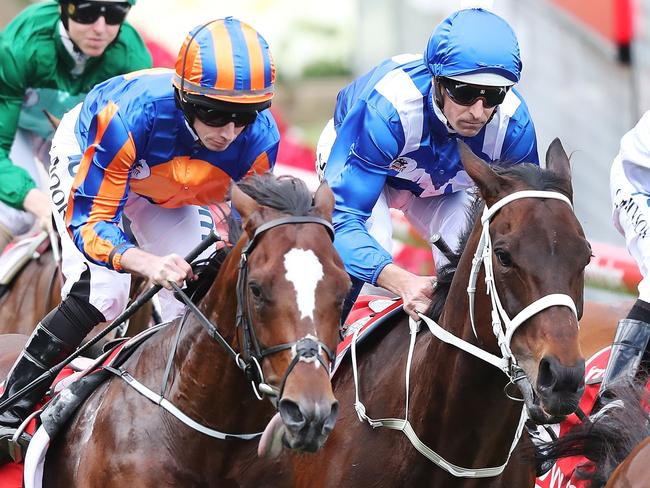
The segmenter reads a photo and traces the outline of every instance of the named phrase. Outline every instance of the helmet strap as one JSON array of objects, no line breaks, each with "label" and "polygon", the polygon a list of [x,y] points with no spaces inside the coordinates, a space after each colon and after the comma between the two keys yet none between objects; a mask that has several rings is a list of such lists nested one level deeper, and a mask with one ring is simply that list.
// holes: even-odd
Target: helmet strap
[{"label": "helmet strap", "polygon": [[192,129],[193,127],[195,116],[192,110],[188,110],[187,103],[183,96],[181,94],[178,88],[174,87],[174,94],[176,105],[182,112],[187,123]]},{"label": "helmet strap", "polygon": [[433,100],[439,109],[442,115],[445,119],[447,127],[455,132],[457,130],[451,125],[444,112],[444,96],[442,92],[441,85],[442,87],[439,77],[435,77],[432,83],[433,87]]}]

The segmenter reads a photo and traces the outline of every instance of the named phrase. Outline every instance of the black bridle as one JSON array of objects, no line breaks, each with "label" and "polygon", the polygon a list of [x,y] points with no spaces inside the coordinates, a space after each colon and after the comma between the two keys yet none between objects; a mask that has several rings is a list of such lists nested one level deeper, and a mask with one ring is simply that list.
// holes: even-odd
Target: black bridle
[{"label": "black bridle", "polygon": [[[216,326],[210,322],[178,285],[171,283],[191,312],[212,338],[219,343],[245,373],[253,388],[255,394],[260,400],[265,395],[275,397],[276,404],[282,397],[287,378],[298,362],[319,362],[329,373],[329,367],[323,359],[323,351],[332,365],[334,358],[333,352],[321,341],[309,334],[295,341],[264,348],[260,344],[251,321],[250,305],[246,289],[248,281],[248,259],[266,231],[282,225],[311,223],[325,226],[332,241],[334,237],[334,230],[330,222],[322,218],[311,216],[290,216],[272,220],[259,226],[253,236],[241,251],[238,276],[236,288],[237,300],[236,327],[241,328],[243,340],[242,353],[237,353],[219,332]],[[279,386],[273,386],[266,383],[261,365],[263,358],[289,349],[292,354],[292,359],[283,376]]]}]

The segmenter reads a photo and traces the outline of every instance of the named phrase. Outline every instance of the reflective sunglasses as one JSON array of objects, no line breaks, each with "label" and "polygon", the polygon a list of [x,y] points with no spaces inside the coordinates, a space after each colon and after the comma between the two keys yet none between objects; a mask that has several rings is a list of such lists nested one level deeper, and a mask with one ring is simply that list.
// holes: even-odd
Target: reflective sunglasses
[{"label": "reflective sunglasses", "polygon": [[214,127],[222,127],[232,122],[238,128],[244,127],[253,123],[257,119],[258,112],[226,112],[215,109],[211,109],[200,105],[191,104],[192,110],[194,114],[200,121],[209,126]]},{"label": "reflective sunglasses", "polygon": [[501,86],[501,87],[474,85],[445,78],[439,80],[452,101],[460,105],[467,106],[473,105],[477,100],[482,99],[485,108],[492,108],[502,103],[508,91],[508,87]]},{"label": "reflective sunglasses", "polygon": [[129,3],[118,3],[108,2],[104,3],[98,2],[82,2],[77,4],[68,2],[67,11],[69,18],[75,22],[82,24],[92,24],[96,22],[100,16],[104,17],[106,24],[111,25],[117,25],[123,23],[130,8]]}]

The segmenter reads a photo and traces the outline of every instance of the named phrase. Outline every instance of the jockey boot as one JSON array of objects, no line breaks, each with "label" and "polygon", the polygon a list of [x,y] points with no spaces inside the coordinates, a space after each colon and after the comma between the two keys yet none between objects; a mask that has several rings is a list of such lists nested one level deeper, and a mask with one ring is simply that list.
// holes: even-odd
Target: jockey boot
[{"label": "jockey boot", "polygon": [[[0,399],[1,403],[64,359],[76,348],[64,342],[39,323],[11,370],[5,383],[5,389]],[[10,441],[17,429],[32,412],[34,407],[44,396],[51,383],[46,381],[24,395],[0,413],[0,464],[8,462],[10,457],[17,461],[23,458],[15,452],[15,447],[24,450],[31,439],[29,435],[22,433],[18,439],[18,446],[14,446]]]},{"label": "jockey boot", "polygon": [[643,321],[630,318],[626,318],[619,322],[614,341],[612,345],[609,359],[597,397],[597,401],[592,413],[600,409],[610,398],[609,388],[626,381],[632,381],[635,377],[647,347],[650,340],[650,324]]}]

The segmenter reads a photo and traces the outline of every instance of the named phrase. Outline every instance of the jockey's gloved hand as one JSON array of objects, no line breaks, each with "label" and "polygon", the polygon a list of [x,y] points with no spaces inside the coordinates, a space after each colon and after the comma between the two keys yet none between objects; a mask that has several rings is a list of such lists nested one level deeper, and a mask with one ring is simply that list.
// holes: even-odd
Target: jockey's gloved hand
[{"label": "jockey's gloved hand", "polygon": [[23,209],[34,215],[40,228],[49,233],[53,232],[51,206],[49,197],[43,192],[36,188],[29,191],[23,202]]}]

